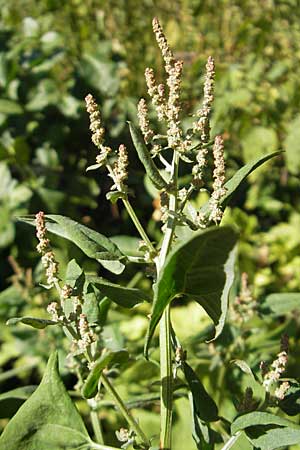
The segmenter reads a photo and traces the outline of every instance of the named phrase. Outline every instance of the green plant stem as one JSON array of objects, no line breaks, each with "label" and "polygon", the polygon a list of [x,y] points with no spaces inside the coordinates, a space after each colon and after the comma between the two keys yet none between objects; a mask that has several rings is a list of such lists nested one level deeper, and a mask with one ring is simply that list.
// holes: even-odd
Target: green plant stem
[{"label": "green plant stem", "polygon": [[140,439],[145,446],[149,448],[151,444],[148,439],[135,420],[132,415],[128,408],[127,408],[117,392],[104,373],[102,373],[101,377],[101,381],[104,387],[113,397],[116,404],[132,429]]},{"label": "green plant stem", "polygon": [[[145,242],[151,252],[156,253],[156,251],[153,245],[147,235],[134,210],[131,205],[128,199],[129,198],[122,198],[123,203],[136,228],[144,242]],[[118,191],[122,192],[122,186],[115,180],[115,176],[112,168],[110,164],[106,164],[106,167],[109,173],[111,178],[113,179],[118,190]]]},{"label": "green plant stem", "polygon": [[98,412],[93,410],[91,410],[90,417],[91,417],[91,421],[95,436],[96,440],[96,442],[100,444],[104,444],[103,434],[102,431],[101,427],[101,423],[98,416]]},{"label": "green plant stem", "polygon": [[170,309],[168,305],[160,321],[160,363],[161,385],[161,423],[160,446],[161,449],[167,450],[171,450],[171,430],[172,422],[173,390],[172,367],[172,358],[170,334]]},{"label": "green plant stem", "polygon": [[242,432],[240,431],[237,432],[237,433],[230,438],[222,448],[221,450],[229,450],[236,442],[240,436]]},{"label": "green plant stem", "polygon": [[96,450],[119,450],[118,448],[105,445],[102,445],[91,441],[89,444],[89,448]]},{"label": "green plant stem", "polygon": [[[171,450],[171,440],[172,418],[173,400],[172,402],[173,387],[172,364],[171,337],[170,308],[168,305],[162,316],[160,323],[160,354],[161,400],[161,410],[160,417],[161,421],[160,434],[160,449],[167,450]],[[165,263],[166,258],[171,247],[176,224],[176,218],[170,214],[167,222],[167,226],[161,248],[159,257],[157,261],[157,278]],[[174,151],[172,167],[171,181],[174,187],[173,191],[170,195],[169,206],[169,211],[176,213],[177,209],[177,188],[178,169],[179,157],[178,153]]]}]

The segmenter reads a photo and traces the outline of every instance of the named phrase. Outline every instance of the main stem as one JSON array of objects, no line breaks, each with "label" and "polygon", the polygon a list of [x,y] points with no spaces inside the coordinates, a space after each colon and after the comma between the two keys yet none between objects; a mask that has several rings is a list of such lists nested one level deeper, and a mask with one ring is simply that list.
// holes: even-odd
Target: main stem
[{"label": "main stem", "polygon": [[[168,305],[164,312],[160,322],[160,367],[161,387],[160,391],[161,403],[161,411],[160,450],[171,450],[172,413],[173,405],[172,399],[173,395],[172,361],[171,342],[170,309]],[[157,278],[163,266],[171,246],[176,224],[176,220],[171,213],[168,219],[167,226],[160,253],[157,263]],[[169,206],[169,211],[176,213],[177,207],[177,186],[179,154],[175,151],[174,152],[172,167],[171,181],[173,186],[173,191],[170,195]]]}]

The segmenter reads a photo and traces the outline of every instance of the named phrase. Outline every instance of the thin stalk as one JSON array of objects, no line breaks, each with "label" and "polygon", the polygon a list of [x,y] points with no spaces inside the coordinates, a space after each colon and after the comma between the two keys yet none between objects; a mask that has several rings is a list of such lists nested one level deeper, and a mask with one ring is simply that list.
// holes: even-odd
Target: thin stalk
[{"label": "thin stalk", "polygon": [[119,450],[118,448],[105,445],[102,445],[94,442],[90,442],[89,444],[89,448],[96,450]]},{"label": "thin stalk", "polygon": [[98,416],[98,412],[94,410],[91,410],[90,414],[92,426],[94,431],[96,442],[100,444],[104,444],[104,440],[102,431],[101,427],[101,423]]},{"label": "thin stalk", "polygon": [[135,212],[130,203],[128,199],[122,199],[123,203],[125,207],[135,226],[143,240],[147,245],[150,251],[154,253],[156,252],[154,247],[146,233],[143,227],[135,213]]},{"label": "thin stalk", "polygon": [[240,436],[242,432],[240,431],[239,431],[229,439],[222,448],[221,450],[228,450],[233,446]]},{"label": "thin stalk", "polygon": [[[146,233],[136,214],[129,201],[128,198],[124,199],[122,198],[123,203],[136,228],[143,240],[147,245],[150,251],[154,253],[156,252],[154,247]],[[107,164],[106,166],[111,178],[114,180],[116,186],[119,191],[122,191],[121,185],[116,182],[113,170],[110,164]]]},{"label": "thin stalk", "polygon": [[[161,409],[160,448],[164,450],[171,450],[171,445],[172,412],[173,406],[172,398],[173,388],[172,361],[171,338],[170,309],[168,305],[164,312],[160,322],[160,354],[161,400]],[[176,224],[176,218],[169,216],[167,224],[167,228],[164,237],[159,257],[157,261],[157,276],[158,276],[164,264],[169,251],[171,247]],[[172,166],[172,170],[171,179],[175,190],[170,194],[169,207],[169,211],[176,213],[177,207],[177,187],[178,169],[179,157],[178,153],[174,151]]]},{"label": "thin stalk", "polygon": [[142,442],[147,448],[151,446],[150,442],[133,417],[131,413],[122,400],[117,392],[104,373],[102,373],[101,377],[101,381],[105,389],[113,396],[115,403],[118,407],[132,429],[141,440]]}]

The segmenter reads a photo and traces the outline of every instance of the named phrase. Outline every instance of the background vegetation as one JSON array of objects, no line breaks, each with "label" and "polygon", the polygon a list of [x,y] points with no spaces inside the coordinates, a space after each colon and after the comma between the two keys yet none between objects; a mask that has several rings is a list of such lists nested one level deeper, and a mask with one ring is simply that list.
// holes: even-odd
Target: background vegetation
[{"label": "background vegetation", "polygon": [[[100,103],[109,144],[125,143],[130,150],[131,185],[136,188],[135,206],[151,237],[159,239],[161,226],[153,213],[157,205],[144,184],[142,168],[136,159],[125,120],[136,121],[136,106],[139,98],[146,95],[143,73],[146,66],[161,66],[151,27],[152,16],[160,17],[171,45],[185,62],[183,94],[190,117],[201,101],[205,61],[210,54],[216,59],[216,98],[212,121],[212,134],[222,133],[225,140],[228,177],[238,168],[255,157],[280,149],[286,150],[282,157],[273,159],[248,180],[224,220],[239,227],[241,238],[239,253],[240,272],[247,272],[252,291],[257,303],[248,321],[235,328],[229,324],[221,341],[208,347],[201,345],[207,323],[199,307],[189,304],[175,306],[173,320],[182,340],[195,356],[194,366],[198,367],[210,391],[216,393],[224,416],[232,417],[235,404],[250,381],[229,362],[234,359],[245,359],[257,372],[260,360],[272,360],[278,351],[280,334],[285,331],[291,336],[291,357],[288,376],[299,378],[299,313],[283,310],[264,317],[262,306],[267,295],[276,292],[298,292],[300,280],[300,202],[299,198],[300,150],[300,5],[298,0],[256,2],[252,0],[159,0],[100,0],[71,0],[64,2],[53,0],[0,0],[0,253],[0,319],[3,324],[10,317],[42,312],[49,300],[48,293],[40,286],[42,271],[35,249],[36,241],[32,230],[14,219],[19,215],[43,210],[49,213],[60,213],[86,224],[109,236],[119,236],[124,245],[136,247],[138,240],[127,236],[136,234],[123,209],[104,200],[109,180],[99,172],[85,173],[85,168],[94,162],[95,150],[91,142],[84,102],[85,95],[91,91]],[[57,345],[57,331],[36,331],[24,326],[0,327],[0,388],[3,393],[17,386],[38,384],[51,348]],[[136,346],[141,352],[147,322],[141,309],[129,313],[119,308],[111,308],[106,328],[108,339],[135,349],[132,364],[120,377],[120,387],[128,397],[146,392],[157,378],[158,369],[137,355]],[[185,411],[187,399],[181,398],[176,402],[175,433],[181,438],[176,442],[188,442],[194,448]],[[70,257],[74,257],[89,270],[94,265],[71,245],[67,246],[58,239],[52,240],[63,272]],[[140,419],[150,430],[158,427],[155,409],[138,410]],[[109,404],[103,413],[104,429],[123,425]],[[18,398],[10,410],[0,396],[1,423],[3,427],[22,400]],[[62,367],[67,386],[72,390],[74,382],[69,367]],[[147,289],[147,279],[142,275],[134,281]],[[60,351],[62,362],[66,351],[62,342]],[[194,202],[199,204],[204,199],[200,195]],[[129,271],[126,283],[135,275]],[[107,437],[115,444],[115,436]]]}]

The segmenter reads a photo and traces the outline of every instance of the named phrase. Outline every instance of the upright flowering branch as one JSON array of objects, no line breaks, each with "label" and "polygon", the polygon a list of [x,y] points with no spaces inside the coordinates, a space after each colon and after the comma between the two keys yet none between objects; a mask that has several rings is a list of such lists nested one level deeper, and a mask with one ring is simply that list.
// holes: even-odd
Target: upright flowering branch
[{"label": "upright flowering branch", "polygon": [[203,185],[203,173],[205,166],[206,168],[208,150],[207,146],[210,136],[210,118],[212,106],[214,99],[214,91],[215,69],[214,59],[209,55],[206,66],[206,71],[204,87],[203,103],[201,108],[197,111],[196,116],[199,118],[193,124],[192,131],[187,138],[189,141],[192,137],[199,134],[200,140],[199,148],[196,157],[196,163],[193,168],[193,172],[194,178],[193,182],[196,187]]},{"label": "upright flowering branch", "polygon": [[87,169],[95,169],[105,165],[114,183],[112,189],[120,193],[120,197],[131,218],[142,238],[148,248],[151,255],[154,255],[156,252],[143,227],[135,213],[128,199],[128,189],[125,183],[128,176],[127,165],[128,167],[128,155],[125,145],[121,144],[119,147],[117,154],[117,161],[112,165],[109,161],[109,157],[113,152],[111,148],[103,145],[104,143],[104,129],[101,122],[101,117],[98,106],[92,95],[88,94],[85,98],[86,106],[87,111],[90,117],[90,128],[92,132],[92,141],[100,151],[96,158],[96,165]]}]

